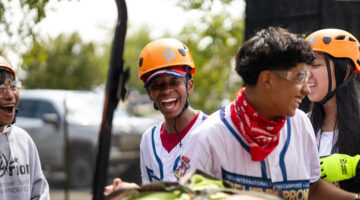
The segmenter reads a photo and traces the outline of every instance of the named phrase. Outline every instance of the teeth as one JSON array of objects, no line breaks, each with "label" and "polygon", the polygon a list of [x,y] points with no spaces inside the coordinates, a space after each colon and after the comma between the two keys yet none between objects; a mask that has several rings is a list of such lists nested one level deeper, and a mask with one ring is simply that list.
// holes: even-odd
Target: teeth
[{"label": "teeth", "polygon": [[15,104],[12,104],[3,106],[4,107],[13,107],[14,105]]},{"label": "teeth", "polygon": [[176,100],[176,98],[169,98],[171,99],[166,99],[162,100],[162,104],[163,103],[171,102]]},{"label": "teeth", "polygon": [[315,86],[315,83],[308,83],[308,86],[311,87]]}]

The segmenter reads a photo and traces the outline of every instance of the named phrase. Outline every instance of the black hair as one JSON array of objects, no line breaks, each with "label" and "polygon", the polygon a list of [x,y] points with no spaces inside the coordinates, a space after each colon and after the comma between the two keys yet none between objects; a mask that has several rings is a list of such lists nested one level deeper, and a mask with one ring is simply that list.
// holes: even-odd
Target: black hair
[{"label": "black hair", "polygon": [[3,84],[5,82],[6,78],[10,78],[11,80],[15,80],[15,77],[13,73],[9,70],[5,68],[0,68],[0,84]]},{"label": "black hair", "polygon": [[289,32],[283,28],[270,26],[257,32],[254,36],[245,42],[240,49],[236,57],[236,67],[235,69],[242,78],[246,86],[247,85],[256,85],[258,77],[261,71],[274,69],[281,70],[287,70],[295,66],[299,63],[303,63],[312,64],[315,58],[309,42],[305,40],[303,35],[299,35]]},{"label": "black hair", "polygon": [[[335,145],[338,153],[346,154],[352,156],[360,153],[360,116],[359,93],[359,86],[357,81],[354,78],[335,90],[337,111],[335,126],[336,126],[339,132],[337,141]],[[337,87],[344,82],[345,79],[349,70],[353,73],[354,65],[350,59],[346,58],[335,58],[329,55],[328,56],[334,63],[334,70]],[[322,104],[315,101],[312,105],[312,111],[310,117],[316,135],[321,133],[321,129],[324,122],[325,113]],[[353,179],[342,181],[341,180],[340,185],[343,189],[354,192],[360,192],[360,183],[355,183]]]}]

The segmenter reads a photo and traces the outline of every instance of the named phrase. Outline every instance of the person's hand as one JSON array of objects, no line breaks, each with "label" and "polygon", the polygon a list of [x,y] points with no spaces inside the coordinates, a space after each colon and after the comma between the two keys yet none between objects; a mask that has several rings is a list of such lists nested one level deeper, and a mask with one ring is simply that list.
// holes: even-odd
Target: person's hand
[{"label": "person's hand", "polygon": [[126,189],[135,188],[139,188],[139,186],[135,183],[131,183],[122,181],[120,178],[115,178],[112,185],[109,185],[104,188],[104,194],[107,195],[108,195],[114,191],[118,190],[119,189]]},{"label": "person's hand", "polygon": [[335,182],[345,180],[352,178],[356,176],[356,169],[360,159],[360,155],[357,155],[353,157],[343,154],[332,154],[332,155],[325,157],[320,158],[321,172],[321,178],[329,182]]}]

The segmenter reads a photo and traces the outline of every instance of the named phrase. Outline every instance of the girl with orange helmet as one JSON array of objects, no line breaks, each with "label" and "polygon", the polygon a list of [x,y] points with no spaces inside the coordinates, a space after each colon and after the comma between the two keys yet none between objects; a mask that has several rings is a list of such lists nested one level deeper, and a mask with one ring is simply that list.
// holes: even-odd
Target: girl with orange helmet
[{"label": "girl with orange helmet", "polygon": [[315,131],[319,153],[320,156],[327,156],[320,159],[322,170],[321,177],[331,182],[339,181],[340,187],[346,190],[360,193],[360,166],[359,164],[360,156],[355,156],[360,153],[360,112],[358,83],[354,77],[360,70],[360,59],[359,42],[353,35],[346,31],[338,29],[322,29],[311,34],[306,38],[311,44],[316,56],[315,62],[311,69],[311,75],[308,82],[311,91],[308,95],[309,100],[313,102],[312,111],[309,115]]},{"label": "girl with orange helmet", "polygon": [[[143,134],[140,146],[140,156],[142,183],[145,184],[157,181],[177,181],[187,170],[186,159],[182,158],[182,153],[185,148],[195,148],[187,144],[190,137],[190,132],[192,131],[206,119],[207,115],[200,111],[193,109],[188,102],[188,96],[194,91],[194,82],[192,78],[195,71],[195,65],[189,50],[186,45],[176,39],[168,38],[161,38],[153,41],[147,44],[140,54],[138,62],[139,75],[139,79],[143,81],[144,85],[149,97],[153,102],[155,109],[160,111],[164,117],[163,121],[151,127]],[[105,188],[105,192],[108,193],[120,188],[135,186],[124,182],[119,179],[114,179],[113,185]],[[181,170],[176,170],[181,167]]]}]

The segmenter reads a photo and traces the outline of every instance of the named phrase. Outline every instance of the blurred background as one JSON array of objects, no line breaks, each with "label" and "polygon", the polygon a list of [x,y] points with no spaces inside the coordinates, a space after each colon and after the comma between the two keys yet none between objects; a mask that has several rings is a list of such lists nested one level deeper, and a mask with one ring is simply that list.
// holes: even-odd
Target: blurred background
[{"label": "blurred background", "polygon": [[[102,110],[102,98],[106,80],[115,23],[117,15],[115,1],[109,0],[14,0],[0,0],[0,54],[10,60],[23,84],[20,107],[18,125],[26,129],[34,139],[39,151],[45,173],[50,183],[52,199],[90,199],[90,185],[94,159],[94,148],[97,143],[97,134]],[[154,111],[141,82],[137,76],[137,61],[140,51],[149,41],[162,37],[175,37],[188,46],[196,64],[195,83],[195,90],[189,99],[192,106],[209,114],[231,101],[237,91],[242,85],[242,81],[234,71],[234,57],[241,44],[255,32],[270,25],[278,25],[297,33],[306,34],[322,28],[342,28],[360,38],[360,12],[360,0],[177,0],[128,0],[128,28],[124,55],[125,65],[130,68],[130,79],[127,84],[129,92],[125,102],[121,102],[115,115],[109,176],[109,184],[113,177],[120,177],[127,181],[139,182],[138,157],[138,144],[144,129],[161,120],[161,115]],[[69,146],[72,157],[64,158],[64,147]],[[65,181],[66,171],[71,174],[72,180]],[[83,99],[84,104],[79,106],[74,99]],[[307,110],[308,105],[305,98],[302,109]],[[70,170],[64,166],[70,160]],[[65,191],[67,182],[71,193]],[[49,154],[49,147],[55,148]]]}]

